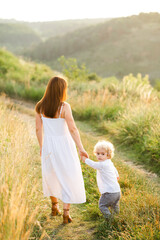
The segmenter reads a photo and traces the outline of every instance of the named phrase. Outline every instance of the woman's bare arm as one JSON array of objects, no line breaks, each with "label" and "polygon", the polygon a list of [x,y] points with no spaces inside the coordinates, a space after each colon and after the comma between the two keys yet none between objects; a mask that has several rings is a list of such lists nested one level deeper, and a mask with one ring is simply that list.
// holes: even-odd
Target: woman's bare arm
[{"label": "woman's bare arm", "polygon": [[40,154],[41,156],[42,144],[42,121],[40,115],[41,114],[36,113],[36,133],[40,148]]},{"label": "woman's bare arm", "polygon": [[74,120],[72,115],[72,111],[70,105],[67,103],[65,103],[64,108],[64,112],[61,113],[64,113],[64,117],[66,121],[71,135],[76,144],[78,149],[81,156],[84,156],[88,157],[88,155],[84,149],[83,144],[82,144],[79,132],[77,128]]}]

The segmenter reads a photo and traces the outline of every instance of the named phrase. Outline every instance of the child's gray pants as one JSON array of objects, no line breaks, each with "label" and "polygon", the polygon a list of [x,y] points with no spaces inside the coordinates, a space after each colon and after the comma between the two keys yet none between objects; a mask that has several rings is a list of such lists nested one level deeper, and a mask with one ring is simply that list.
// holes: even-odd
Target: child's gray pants
[{"label": "child's gray pants", "polygon": [[99,200],[99,207],[101,211],[105,218],[108,218],[111,214],[108,208],[109,207],[113,208],[113,209],[115,213],[119,213],[119,206],[120,194],[121,196],[120,192],[114,193],[109,193],[105,192],[107,193],[102,194]]}]

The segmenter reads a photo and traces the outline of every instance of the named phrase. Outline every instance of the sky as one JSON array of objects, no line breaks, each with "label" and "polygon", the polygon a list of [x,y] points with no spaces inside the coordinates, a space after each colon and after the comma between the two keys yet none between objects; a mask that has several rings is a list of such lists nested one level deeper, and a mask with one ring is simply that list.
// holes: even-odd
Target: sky
[{"label": "sky", "polygon": [[160,12],[160,0],[0,0],[0,19],[13,19],[32,22],[39,21],[53,21],[71,19],[101,18],[111,18],[127,16],[133,15],[137,15],[141,12]]}]

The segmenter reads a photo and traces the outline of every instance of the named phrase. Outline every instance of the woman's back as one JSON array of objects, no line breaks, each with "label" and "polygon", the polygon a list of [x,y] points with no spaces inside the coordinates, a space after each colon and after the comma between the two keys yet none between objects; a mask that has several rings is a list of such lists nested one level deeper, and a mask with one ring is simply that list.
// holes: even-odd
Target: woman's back
[{"label": "woman's back", "polygon": [[44,135],[42,151],[42,168],[43,184],[43,188],[44,196],[54,196],[60,199],[64,202],[69,203],[80,203],[85,202],[86,198],[85,197],[85,192],[83,180],[79,158],[77,153],[76,146],[72,138],[70,133],[65,119],[61,117],[63,105],[62,105],[60,113],[59,118],[49,118],[42,116],[43,125],[44,131]]},{"label": "woman's back", "polygon": [[[42,179],[44,196],[50,196],[52,203],[52,213],[54,216],[59,213],[58,206],[58,198],[62,200],[64,212],[63,217],[63,222],[67,223],[72,221],[69,212],[70,203],[82,203],[86,201],[84,183],[82,175],[81,167],[76,147],[77,146],[80,156],[84,156],[88,157],[88,155],[84,148],[80,138],[80,135],[73,118],[70,105],[65,101],[67,96],[67,83],[65,79],[55,76],[49,80],[44,94],[41,100],[37,103],[35,108],[36,112],[36,133],[40,148],[40,154],[42,158]],[[44,136],[42,133],[43,130]]]},{"label": "woman's back", "polygon": [[68,127],[64,118],[47,118],[43,116],[42,117],[44,133],[44,137],[47,136],[53,137],[56,136],[63,136],[67,134],[69,134],[69,132]]},{"label": "woman's back", "polygon": [[41,113],[41,117],[43,122],[44,136],[48,136],[52,137],[57,136],[63,136],[67,134],[70,134],[68,128],[67,124],[64,118],[62,118],[62,112],[64,104],[63,102],[60,106],[60,111],[56,112],[58,113],[55,115],[59,117],[52,118],[44,117]]}]

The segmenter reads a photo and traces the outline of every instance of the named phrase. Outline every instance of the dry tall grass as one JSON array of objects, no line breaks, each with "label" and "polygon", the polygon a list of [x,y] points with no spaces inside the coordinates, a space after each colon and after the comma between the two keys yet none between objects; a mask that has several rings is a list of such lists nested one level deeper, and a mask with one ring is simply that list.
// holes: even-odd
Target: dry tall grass
[{"label": "dry tall grass", "polygon": [[0,216],[0,239],[7,240],[15,240],[19,239],[23,240],[28,239],[33,229],[35,221],[35,217],[38,209],[35,208],[30,204],[32,199],[36,198],[37,186],[37,182],[35,174],[31,174],[34,170],[36,160],[34,156],[36,156],[35,151],[35,145],[34,140],[30,137],[27,124],[25,124],[16,117],[14,115],[14,111],[10,111],[6,109],[4,105],[0,102],[0,124],[1,128],[0,135],[0,162],[1,160],[0,169],[0,209],[1,207]]}]

